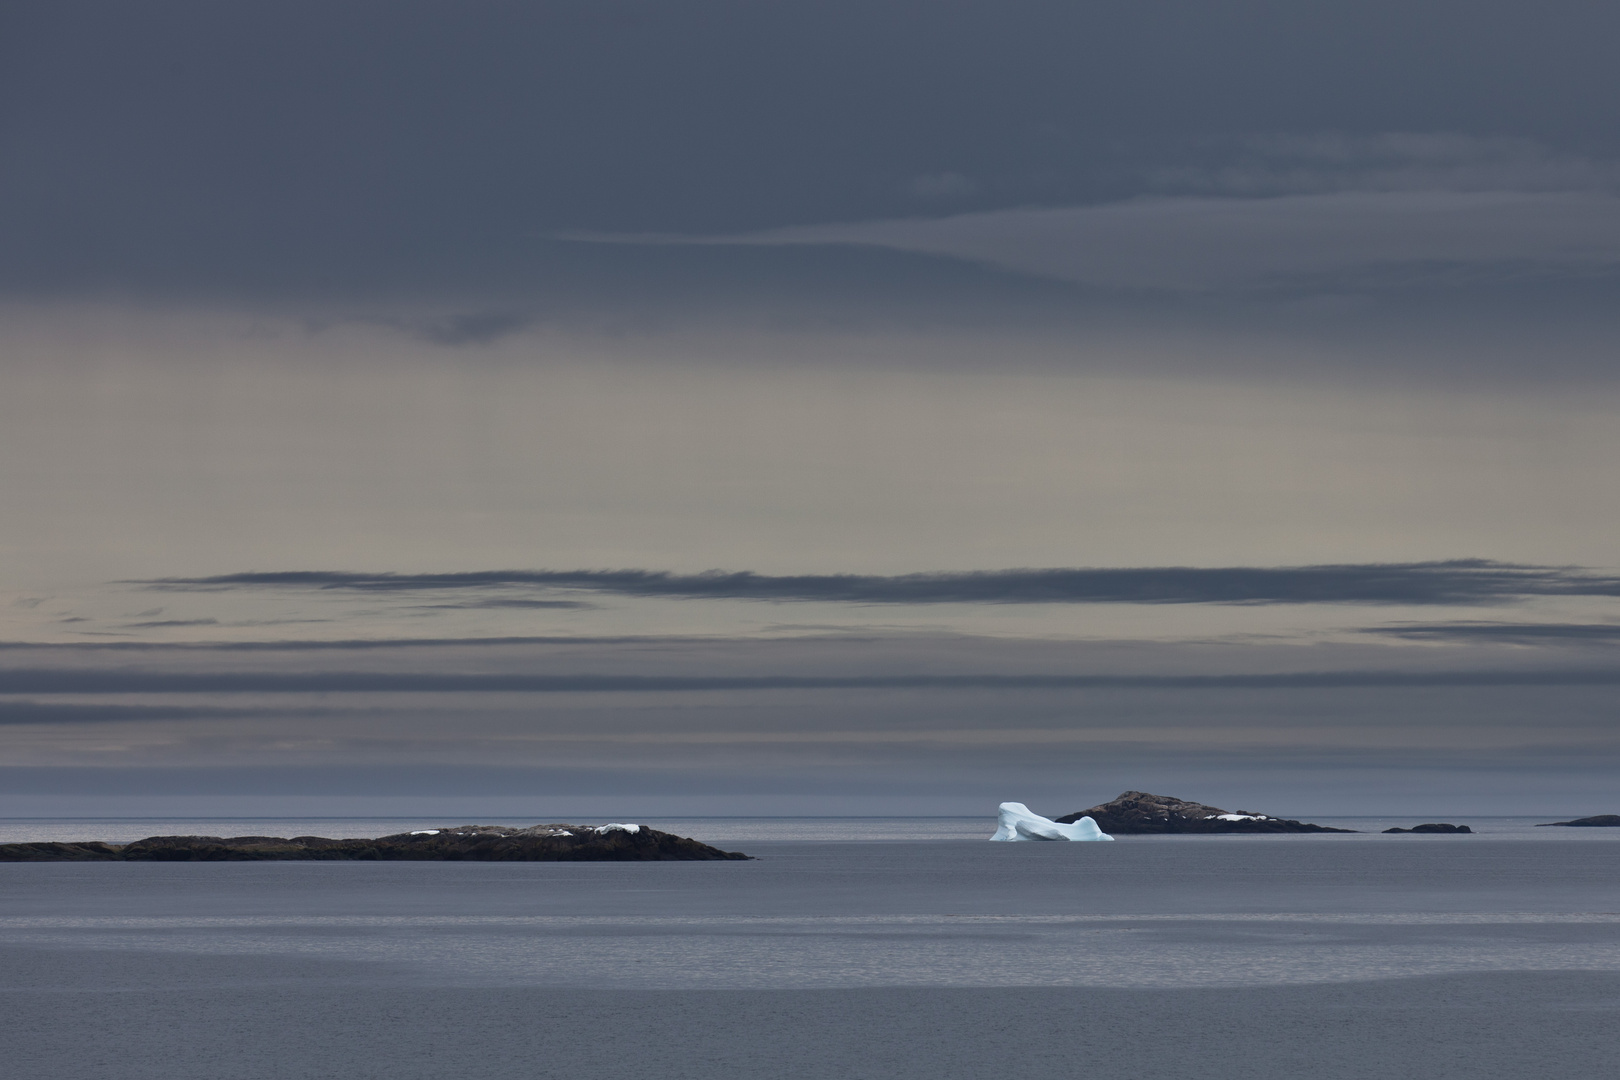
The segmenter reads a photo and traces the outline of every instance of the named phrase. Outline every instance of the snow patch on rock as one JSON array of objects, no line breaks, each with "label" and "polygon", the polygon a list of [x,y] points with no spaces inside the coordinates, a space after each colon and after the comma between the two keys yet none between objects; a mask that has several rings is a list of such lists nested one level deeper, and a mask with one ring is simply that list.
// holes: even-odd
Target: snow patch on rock
[{"label": "snow patch on rock", "polygon": [[597,827],[594,831],[598,834],[605,834],[612,831],[623,831],[632,834],[639,833],[641,826],[631,823],[610,823]]}]

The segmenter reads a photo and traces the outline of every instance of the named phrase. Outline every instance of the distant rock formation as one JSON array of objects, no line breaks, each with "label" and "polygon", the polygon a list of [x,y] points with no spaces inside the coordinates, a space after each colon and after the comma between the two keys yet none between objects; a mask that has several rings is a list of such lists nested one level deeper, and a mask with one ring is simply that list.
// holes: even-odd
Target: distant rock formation
[{"label": "distant rock formation", "polygon": [[1405,833],[1426,834],[1472,834],[1470,826],[1445,823],[1426,823],[1407,828],[1390,828],[1382,831],[1386,834]]},{"label": "distant rock formation", "polygon": [[560,824],[539,825],[524,829],[493,826],[469,826],[415,831],[370,839],[333,839],[311,836],[288,838],[254,836],[226,838],[197,836],[158,836],[122,845],[97,842],[0,844],[0,862],[71,861],[259,861],[282,860],[457,861],[613,861],[742,860],[751,858],[742,853],[722,851],[698,841],[633,824],[614,823],[595,827]]},{"label": "distant rock formation", "polygon": [[1127,791],[1110,802],[1054,819],[1057,823],[1072,823],[1083,817],[1091,817],[1102,831],[1115,835],[1150,834],[1317,833],[1341,833],[1357,831],[1322,826],[1245,811],[1232,812],[1198,803],[1136,791]]},{"label": "distant rock formation", "polygon": [[1607,814],[1549,823],[1542,823],[1536,827],[1562,826],[1569,827],[1620,827],[1620,815]]},{"label": "distant rock formation", "polygon": [[1034,814],[1022,803],[1006,802],[999,805],[997,831],[989,839],[993,841],[1113,841],[1112,836],[1102,832],[1092,819],[1084,817],[1073,823],[1060,823]]}]

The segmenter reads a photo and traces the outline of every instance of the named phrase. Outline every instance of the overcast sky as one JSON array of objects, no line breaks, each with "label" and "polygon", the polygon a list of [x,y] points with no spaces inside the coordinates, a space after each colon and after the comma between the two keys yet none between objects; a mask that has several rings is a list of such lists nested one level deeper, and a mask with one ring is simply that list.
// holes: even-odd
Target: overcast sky
[{"label": "overcast sky", "polygon": [[1620,10],[1588,2],[897,2],[33,3],[0,4],[0,815],[194,807],[447,807],[509,814],[990,812],[1004,798],[1060,814],[1135,788],[1275,813],[1614,813],[1620,752],[1620,468]]}]

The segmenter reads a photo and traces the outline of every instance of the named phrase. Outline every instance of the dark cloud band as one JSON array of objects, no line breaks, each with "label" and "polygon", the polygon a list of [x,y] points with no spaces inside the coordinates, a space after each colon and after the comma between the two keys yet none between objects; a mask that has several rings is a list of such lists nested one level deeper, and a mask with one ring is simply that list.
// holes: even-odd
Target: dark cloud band
[{"label": "dark cloud band", "polygon": [[[1461,605],[1500,602],[1530,596],[1620,596],[1620,577],[1598,575],[1576,568],[1548,567],[1470,559],[1405,564],[1347,564],[1273,568],[1229,567],[1066,568],[876,575],[766,575],[749,572],[674,573],[650,570],[522,570],[421,574],[303,571],[241,573],[199,578],[165,578],[140,582],[153,589],[214,590],[274,588],[385,593],[557,589],[653,598],[902,604],[1040,604],[1044,603],[1231,604],[1363,603],[1368,604]],[[489,598],[468,599],[467,606],[485,606]]]},{"label": "dark cloud band", "polygon": [[63,724],[208,719],[249,714],[250,710],[223,708],[210,708],[93,703],[76,703],[60,704],[21,700],[17,701],[0,701],[0,726],[21,725]]},{"label": "dark cloud band", "polygon": [[676,676],[327,672],[305,673],[245,672],[144,672],[108,669],[25,669],[0,672],[0,694],[282,693],[636,693],[943,689],[947,690],[1253,690],[1526,686],[1620,686],[1620,668],[1584,668],[1580,669],[1408,671],[1359,670],[1208,675],[1002,674],[907,674],[864,676]]},{"label": "dark cloud band", "polygon": [[[186,641],[180,642],[109,640],[59,642],[37,641],[0,641],[0,651],[141,652],[181,651],[190,653],[231,652],[283,652],[444,648],[471,648],[522,645],[603,645],[661,643],[670,639],[653,636],[624,635],[610,636],[566,635],[531,636],[432,638],[367,638],[249,641]],[[701,640],[683,636],[682,641]]]}]

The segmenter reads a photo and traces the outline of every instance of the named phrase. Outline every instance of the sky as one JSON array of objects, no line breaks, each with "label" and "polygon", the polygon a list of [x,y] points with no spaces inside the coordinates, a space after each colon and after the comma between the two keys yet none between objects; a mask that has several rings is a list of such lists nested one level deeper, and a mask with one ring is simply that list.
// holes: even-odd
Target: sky
[{"label": "sky", "polygon": [[1620,808],[1620,71],[1611,60],[1620,9],[1583,2],[817,2],[143,2],[0,3],[0,816],[307,812],[556,816],[981,814],[1010,799],[1056,816],[1134,789],[1285,815],[1606,814]]}]

